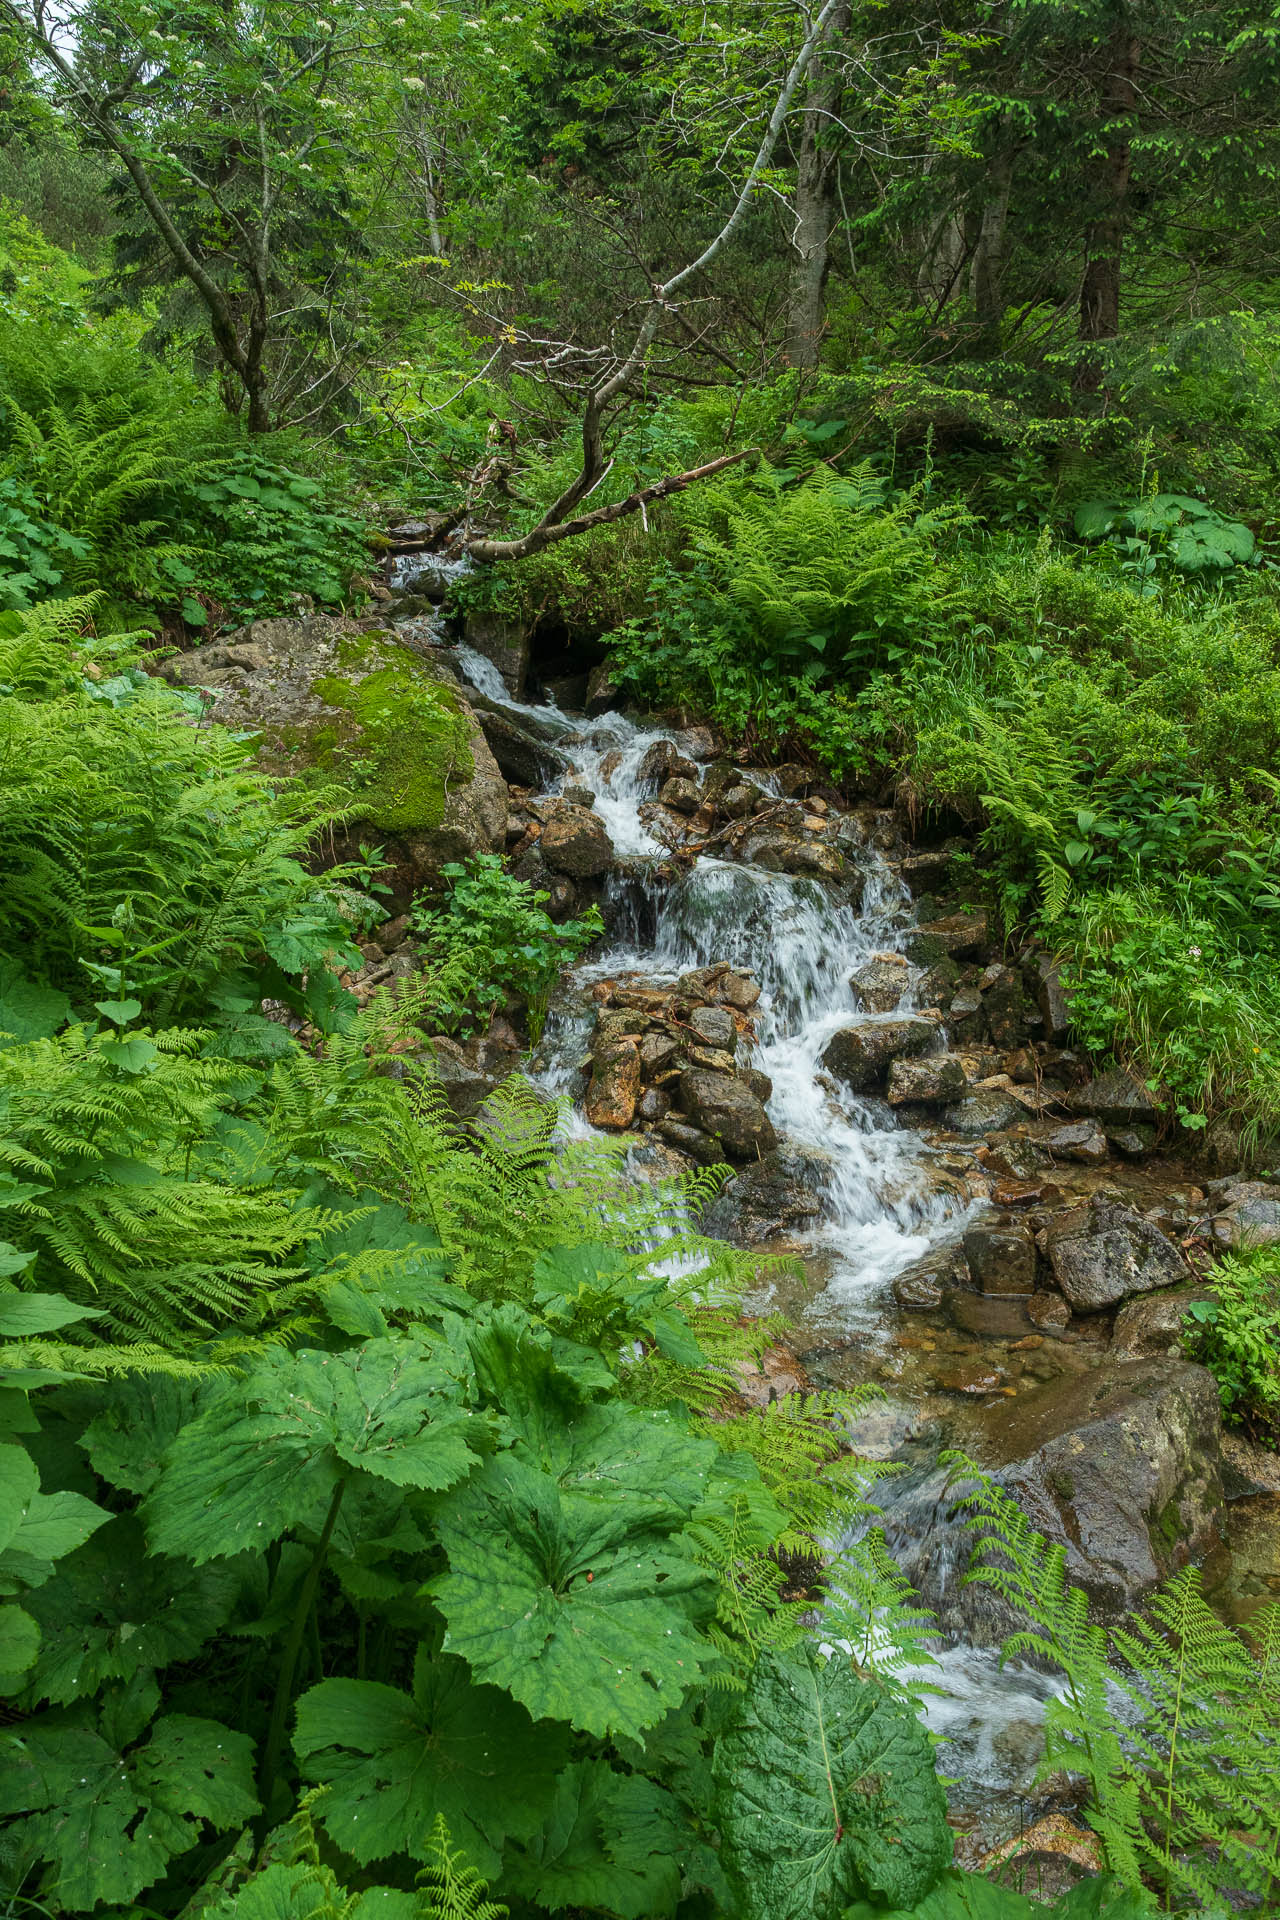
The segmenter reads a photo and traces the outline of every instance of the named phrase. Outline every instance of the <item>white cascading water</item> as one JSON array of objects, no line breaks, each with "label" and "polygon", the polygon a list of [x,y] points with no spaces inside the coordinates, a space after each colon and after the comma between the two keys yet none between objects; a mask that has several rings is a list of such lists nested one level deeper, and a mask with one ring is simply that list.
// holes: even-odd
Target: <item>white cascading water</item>
[{"label": "white cascading water", "polygon": [[[898,1127],[884,1103],[855,1096],[821,1070],[821,1053],[838,1028],[874,1017],[857,1008],[848,976],[873,954],[895,945],[908,918],[909,900],[884,860],[868,850],[864,855],[865,891],[859,909],[838,901],[818,881],[703,856],[677,878],[646,881],[643,864],[667,853],[640,816],[642,803],[654,795],[639,771],[650,748],[675,736],[613,714],[577,723],[552,706],[526,706],[512,700],[495,666],[467,647],[456,655],[463,674],[479,692],[561,741],[573,764],[572,781],[588,787],[618,855],[629,862],[627,886],[646,896],[653,937],[643,943],[618,941],[579,968],[579,982],[633,971],[656,983],[715,962],[728,962],[761,983],[754,1063],[774,1082],[768,1111],[781,1140],[810,1154],[822,1183],[825,1219],[810,1241],[828,1255],[822,1312],[872,1335],[881,1321],[875,1305],[888,1281],[925,1251],[956,1214],[953,1197],[932,1191],[922,1169],[923,1145],[916,1133]],[[584,1038],[583,1019],[570,1015],[549,1023],[542,1050],[544,1083],[561,1094],[572,1089]]]}]

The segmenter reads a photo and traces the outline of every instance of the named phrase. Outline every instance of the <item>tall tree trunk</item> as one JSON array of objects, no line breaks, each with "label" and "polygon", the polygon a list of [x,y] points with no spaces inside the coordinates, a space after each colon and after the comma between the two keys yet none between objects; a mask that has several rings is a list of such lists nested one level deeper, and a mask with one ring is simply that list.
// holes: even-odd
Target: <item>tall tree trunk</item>
[{"label": "tall tree trunk", "polygon": [[836,219],[836,181],[840,150],[838,118],[843,93],[843,75],[829,54],[847,30],[850,19],[850,4],[842,4],[830,18],[824,45],[813,57],[811,82],[803,112],[798,153],[791,242],[793,253],[786,317],[785,352],[790,365],[806,369],[817,366],[825,313],[825,290],[829,264],[829,246]]},{"label": "tall tree trunk", "polygon": [[[1130,123],[1136,104],[1140,44],[1128,23],[1119,25],[1109,43],[1100,97],[1105,147],[1089,166],[1087,177],[1090,204],[1096,211],[1086,237],[1086,261],[1080,292],[1079,337],[1082,342],[1100,342],[1118,337],[1120,326],[1122,257],[1127,226],[1131,166]],[[1081,389],[1096,389],[1101,382],[1101,366],[1096,355],[1082,360],[1076,383]]]},{"label": "tall tree trunk", "polygon": [[985,353],[998,353],[1004,308],[1003,287],[1008,215],[1016,155],[1015,148],[1000,143],[988,166],[979,226],[972,260],[970,284],[977,328],[976,350]]}]

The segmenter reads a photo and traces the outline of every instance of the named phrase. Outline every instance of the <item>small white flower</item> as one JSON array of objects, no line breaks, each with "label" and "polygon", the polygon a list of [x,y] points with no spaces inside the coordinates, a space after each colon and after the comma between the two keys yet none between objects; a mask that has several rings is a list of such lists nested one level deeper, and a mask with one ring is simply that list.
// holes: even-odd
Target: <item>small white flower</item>
[{"label": "small white flower", "polygon": [[1198,946],[1193,946],[1189,948],[1189,953],[1192,958],[1199,959],[1202,954],[1202,949]]}]

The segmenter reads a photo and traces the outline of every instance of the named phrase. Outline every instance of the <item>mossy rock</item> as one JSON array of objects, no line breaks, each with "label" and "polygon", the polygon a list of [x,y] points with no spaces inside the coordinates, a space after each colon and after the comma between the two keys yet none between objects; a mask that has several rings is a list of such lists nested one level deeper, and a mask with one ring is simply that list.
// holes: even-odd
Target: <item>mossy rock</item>
[{"label": "mossy rock", "polygon": [[346,819],[332,846],[332,855],[342,859],[362,840],[382,845],[391,866],[395,905],[403,905],[448,862],[502,848],[507,812],[507,789],[470,706],[448,668],[402,643],[396,634],[327,615],[258,621],[224,644],[187,656],[182,678],[214,691],[213,719],[257,735],[257,756],[264,769],[339,791]]}]

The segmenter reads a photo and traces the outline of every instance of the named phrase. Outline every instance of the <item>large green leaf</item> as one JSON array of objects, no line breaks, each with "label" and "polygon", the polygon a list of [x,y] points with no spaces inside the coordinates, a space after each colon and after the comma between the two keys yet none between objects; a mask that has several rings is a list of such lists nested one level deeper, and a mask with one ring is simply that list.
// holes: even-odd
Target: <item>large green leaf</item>
[{"label": "large green leaf", "polygon": [[[449,1625],[448,1646],[467,1661],[478,1677],[507,1689],[537,1718],[561,1719],[599,1735],[638,1732],[663,1717],[699,1682],[713,1650],[694,1628],[690,1609],[710,1600],[708,1581],[680,1541],[668,1538],[675,1519],[668,1503],[617,1483],[641,1476],[640,1449],[620,1475],[620,1458],[599,1461],[601,1479],[587,1491],[563,1486],[555,1477],[510,1454],[491,1461],[474,1480],[441,1503],[438,1531],[449,1561],[449,1572],[432,1583],[431,1590]],[[659,1443],[653,1454],[655,1474],[666,1451]],[[579,1481],[590,1481],[586,1460],[579,1462]]]},{"label": "large green leaf", "polygon": [[129,1679],[143,1669],[161,1669],[175,1661],[191,1659],[230,1616],[241,1586],[239,1572],[226,1564],[196,1569],[187,1562],[146,1553],[141,1525],[132,1514],[116,1517],[60,1565],[54,1577],[26,1602],[42,1630],[41,1651],[28,1680],[36,1698],[63,1704],[96,1692],[106,1682]]},{"label": "large green leaf", "polygon": [[332,1679],[313,1687],[298,1703],[295,1749],[306,1773],[330,1787],[316,1811],[335,1842],[363,1864],[401,1851],[426,1860],[435,1817],[442,1814],[452,1835],[483,1876],[496,1874],[505,1837],[531,1835],[550,1812],[557,1776],[566,1759],[567,1737],[563,1727],[536,1726],[524,1711],[498,1689],[473,1683],[462,1661],[447,1655],[429,1659],[423,1650],[416,1661],[413,1696],[389,1686],[360,1680]]},{"label": "large green leaf", "polygon": [[171,1858],[186,1851],[200,1836],[203,1821],[220,1830],[242,1823],[258,1809],[251,1782],[252,1742],[216,1722],[172,1715],[155,1722],[145,1743],[117,1743],[105,1721],[98,1729],[72,1714],[56,1711],[0,1733],[0,1815],[22,1816],[8,1835],[18,1856],[48,1861],[56,1884],[58,1909],[66,1912],[129,1902],[164,1873]]},{"label": "large green leaf", "polygon": [[272,1350],[255,1362],[243,1379],[226,1384],[205,1412],[181,1431],[145,1508],[151,1545],[158,1551],[183,1554],[197,1563],[252,1547],[260,1551],[293,1524],[314,1525],[337,1484],[352,1470],[363,1470],[398,1486],[440,1490],[457,1482],[475,1464],[483,1419],[458,1405],[456,1384],[423,1337],[405,1334],[340,1353]]},{"label": "large green leaf", "polygon": [[196,1405],[196,1389],[191,1382],[157,1374],[135,1374],[107,1383],[100,1391],[98,1412],[80,1440],[95,1471],[112,1485],[140,1495],[149,1492],[159,1480],[165,1453],[193,1416]]},{"label": "large green leaf", "polygon": [[0,1048],[53,1036],[70,1015],[71,1005],[66,995],[54,988],[31,980],[13,959],[0,960]]},{"label": "large green leaf", "polygon": [[558,1783],[554,1807],[542,1831],[529,1844],[511,1848],[502,1888],[554,1913],[570,1908],[613,1913],[625,1920],[654,1920],[673,1911],[681,1891],[681,1853],[695,1838],[674,1797],[643,1776],[619,1774],[601,1761],[584,1761],[564,1770]]},{"label": "large green leaf", "polygon": [[54,1563],[77,1548],[110,1517],[107,1511],[76,1492],[41,1493],[38,1489],[38,1469],[23,1446],[11,1443],[0,1445],[0,1593],[12,1594],[23,1588],[39,1587],[52,1575]]},{"label": "large green leaf", "polygon": [[850,1662],[838,1655],[827,1661],[810,1645],[760,1659],[749,1685],[736,1726],[719,1743],[715,1764],[725,1859],[748,1920],[799,1920],[858,1897],[879,1896],[888,1904],[908,1906],[925,1894],[950,1862],[952,1842],[930,1742],[908,1702],[872,1680],[861,1680]]}]

